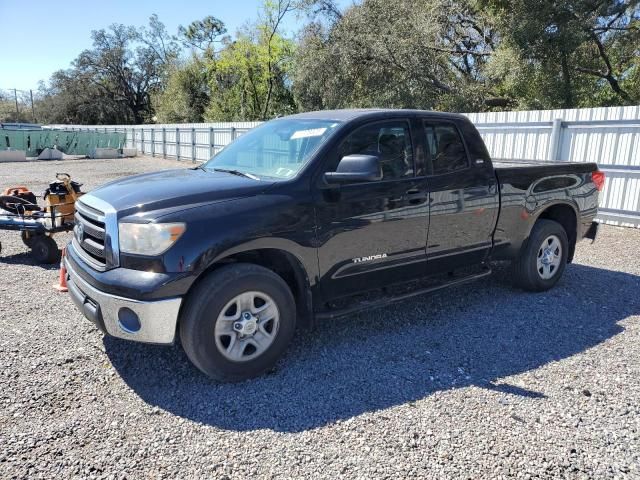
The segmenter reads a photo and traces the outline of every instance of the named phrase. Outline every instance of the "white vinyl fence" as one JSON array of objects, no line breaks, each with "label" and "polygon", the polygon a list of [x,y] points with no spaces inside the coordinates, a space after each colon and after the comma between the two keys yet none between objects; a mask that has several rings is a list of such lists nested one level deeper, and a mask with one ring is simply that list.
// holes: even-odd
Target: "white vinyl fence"
[{"label": "white vinyl fence", "polygon": [[89,126],[75,125],[48,125],[44,128],[104,132],[121,132],[126,134],[125,148],[136,148],[139,153],[156,157],[168,157],[196,162],[208,160],[226,145],[239,136],[261,123],[262,122],[217,122],[215,123],[178,124],[126,125]]},{"label": "white vinyl fence", "polygon": [[[492,156],[501,159],[513,158],[541,161],[596,162],[607,178],[604,190],[601,194],[599,220],[614,225],[640,227],[640,106],[563,110],[529,111],[478,113],[467,114],[479,130]],[[235,122],[228,123],[175,124],[128,126],[72,126],[52,125],[48,128],[58,128],[127,133],[127,147],[135,147],[139,152],[153,156],[176,158],[180,160],[199,161],[207,160],[233,139],[259,124],[261,122]]]}]

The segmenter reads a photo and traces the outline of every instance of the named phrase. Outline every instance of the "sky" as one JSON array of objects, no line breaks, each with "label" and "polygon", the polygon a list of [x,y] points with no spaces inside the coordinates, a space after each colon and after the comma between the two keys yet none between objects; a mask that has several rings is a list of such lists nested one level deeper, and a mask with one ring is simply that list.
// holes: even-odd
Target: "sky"
[{"label": "sky", "polygon": [[[187,25],[193,21],[212,14],[224,21],[230,34],[246,23],[256,19],[263,0],[185,0],[181,1],[151,0],[109,0],[95,1],[63,0],[55,2],[40,0],[0,0],[0,40],[3,46],[0,56],[0,89],[36,90],[39,80],[47,80],[54,71],[68,67],[81,51],[91,46],[90,31],[108,27],[114,23],[137,26],[146,25],[151,14],[156,13],[170,32],[175,34],[179,25]],[[285,21],[285,32],[291,33],[297,30],[304,21],[292,14]],[[340,6],[350,5],[353,0],[338,0]]]}]

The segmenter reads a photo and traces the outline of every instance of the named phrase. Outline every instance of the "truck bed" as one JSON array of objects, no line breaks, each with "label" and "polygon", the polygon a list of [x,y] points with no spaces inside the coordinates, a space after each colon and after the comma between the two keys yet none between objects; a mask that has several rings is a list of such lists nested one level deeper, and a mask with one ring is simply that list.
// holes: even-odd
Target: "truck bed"
[{"label": "truck bed", "polygon": [[570,162],[556,162],[520,159],[493,159],[493,165],[499,178],[510,177],[525,173],[541,177],[568,174],[590,173],[597,170],[597,165],[594,163]]}]

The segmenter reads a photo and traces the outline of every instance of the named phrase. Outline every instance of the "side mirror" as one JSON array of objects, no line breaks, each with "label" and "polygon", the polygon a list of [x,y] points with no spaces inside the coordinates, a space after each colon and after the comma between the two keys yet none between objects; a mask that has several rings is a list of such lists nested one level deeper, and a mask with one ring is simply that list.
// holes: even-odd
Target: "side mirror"
[{"label": "side mirror", "polygon": [[330,184],[341,183],[349,183],[378,181],[382,179],[382,171],[379,159],[376,155],[368,155],[354,154],[343,157],[340,161],[335,172],[325,172],[324,177],[325,181]]}]

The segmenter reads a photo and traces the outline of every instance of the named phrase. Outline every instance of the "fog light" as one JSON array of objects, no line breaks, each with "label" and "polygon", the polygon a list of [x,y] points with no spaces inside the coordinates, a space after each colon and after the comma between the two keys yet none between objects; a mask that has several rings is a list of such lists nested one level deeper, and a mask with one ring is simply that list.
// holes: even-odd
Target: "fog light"
[{"label": "fog light", "polygon": [[124,307],[118,311],[118,315],[119,325],[121,329],[128,333],[136,333],[140,330],[141,326],[140,320],[137,314],[132,310],[128,308]]}]

